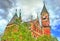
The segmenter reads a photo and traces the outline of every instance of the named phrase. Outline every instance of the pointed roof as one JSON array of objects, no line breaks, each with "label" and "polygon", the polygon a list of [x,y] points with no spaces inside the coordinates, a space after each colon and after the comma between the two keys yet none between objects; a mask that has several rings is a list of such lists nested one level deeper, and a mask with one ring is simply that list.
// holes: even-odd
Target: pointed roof
[{"label": "pointed roof", "polygon": [[47,9],[46,8],[45,3],[44,1],[44,5],[41,13],[42,15],[42,12],[47,12],[48,13]]},{"label": "pointed roof", "polygon": [[19,15],[20,20],[21,18],[21,10],[20,8]]},{"label": "pointed roof", "polygon": [[13,17],[10,21],[9,24],[15,23],[14,22],[14,21],[17,17],[18,19],[17,12],[17,8],[15,14]]}]

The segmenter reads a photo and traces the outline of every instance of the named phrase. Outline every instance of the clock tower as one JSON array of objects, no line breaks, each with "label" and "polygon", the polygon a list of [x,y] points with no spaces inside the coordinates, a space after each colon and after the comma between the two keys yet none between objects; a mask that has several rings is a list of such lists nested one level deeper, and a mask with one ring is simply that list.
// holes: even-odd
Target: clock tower
[{"label": "clock tower", "polygon": [[45,5],[46,4],[44,4],[41,14],[41,21],[42,27],[42,31],[44,35],[50,35],[50,24],[49,17],[49,13],[48,13],[46,8]]}]

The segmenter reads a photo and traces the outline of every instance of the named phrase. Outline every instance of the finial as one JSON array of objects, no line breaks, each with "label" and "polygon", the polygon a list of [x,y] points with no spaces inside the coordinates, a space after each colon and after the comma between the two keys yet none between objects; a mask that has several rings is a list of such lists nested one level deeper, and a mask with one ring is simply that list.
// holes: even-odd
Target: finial
[{"label": "finial", "polygon": [[45,1],[42,2],[45,3]]},{"label": "finial", "polygon": [[45,6],[45,0],[43,2]]}]

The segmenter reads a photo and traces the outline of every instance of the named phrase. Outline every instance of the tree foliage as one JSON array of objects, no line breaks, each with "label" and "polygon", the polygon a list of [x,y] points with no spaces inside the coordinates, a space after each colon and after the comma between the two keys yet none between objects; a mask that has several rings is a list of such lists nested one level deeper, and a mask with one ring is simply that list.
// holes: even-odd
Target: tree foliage
[{"label": "tree foliage", "polygon": [[58,41],[57,38],[50,36],[49,37],[45,35],[43,36],[41,36],[36,39],[32,37],[31,32],[28,28],[30,27],[30,24],[25,22],[23,23],[20,22],[19,19],[16,19],[14,22],[13,26],[7,27],[5,31],[3,38],[2,36],[2,41]]},{"label": "tree foliage", "polygon": [[57,38],[50,35],[51,36],[44,35],[39,37],[38,36],[37,41],[58,41]]}]

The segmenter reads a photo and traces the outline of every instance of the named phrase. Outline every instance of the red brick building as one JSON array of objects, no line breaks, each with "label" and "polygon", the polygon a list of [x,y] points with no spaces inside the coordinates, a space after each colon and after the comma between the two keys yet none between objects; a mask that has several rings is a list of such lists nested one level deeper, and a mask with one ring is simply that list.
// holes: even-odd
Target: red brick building
[{"label": "red brick building", "polygon": [[45,3],[41,13],[41,19],[40,17],[41,21],[41,27],[39,23],[38,16],[37,19],[33,20],[31,23],[31,32],[33,36],[33,37],[37,37],[43,35],[50,35],[50,24],[49,17],[49,13],[48,13],[46,8],[45,5]]}]

